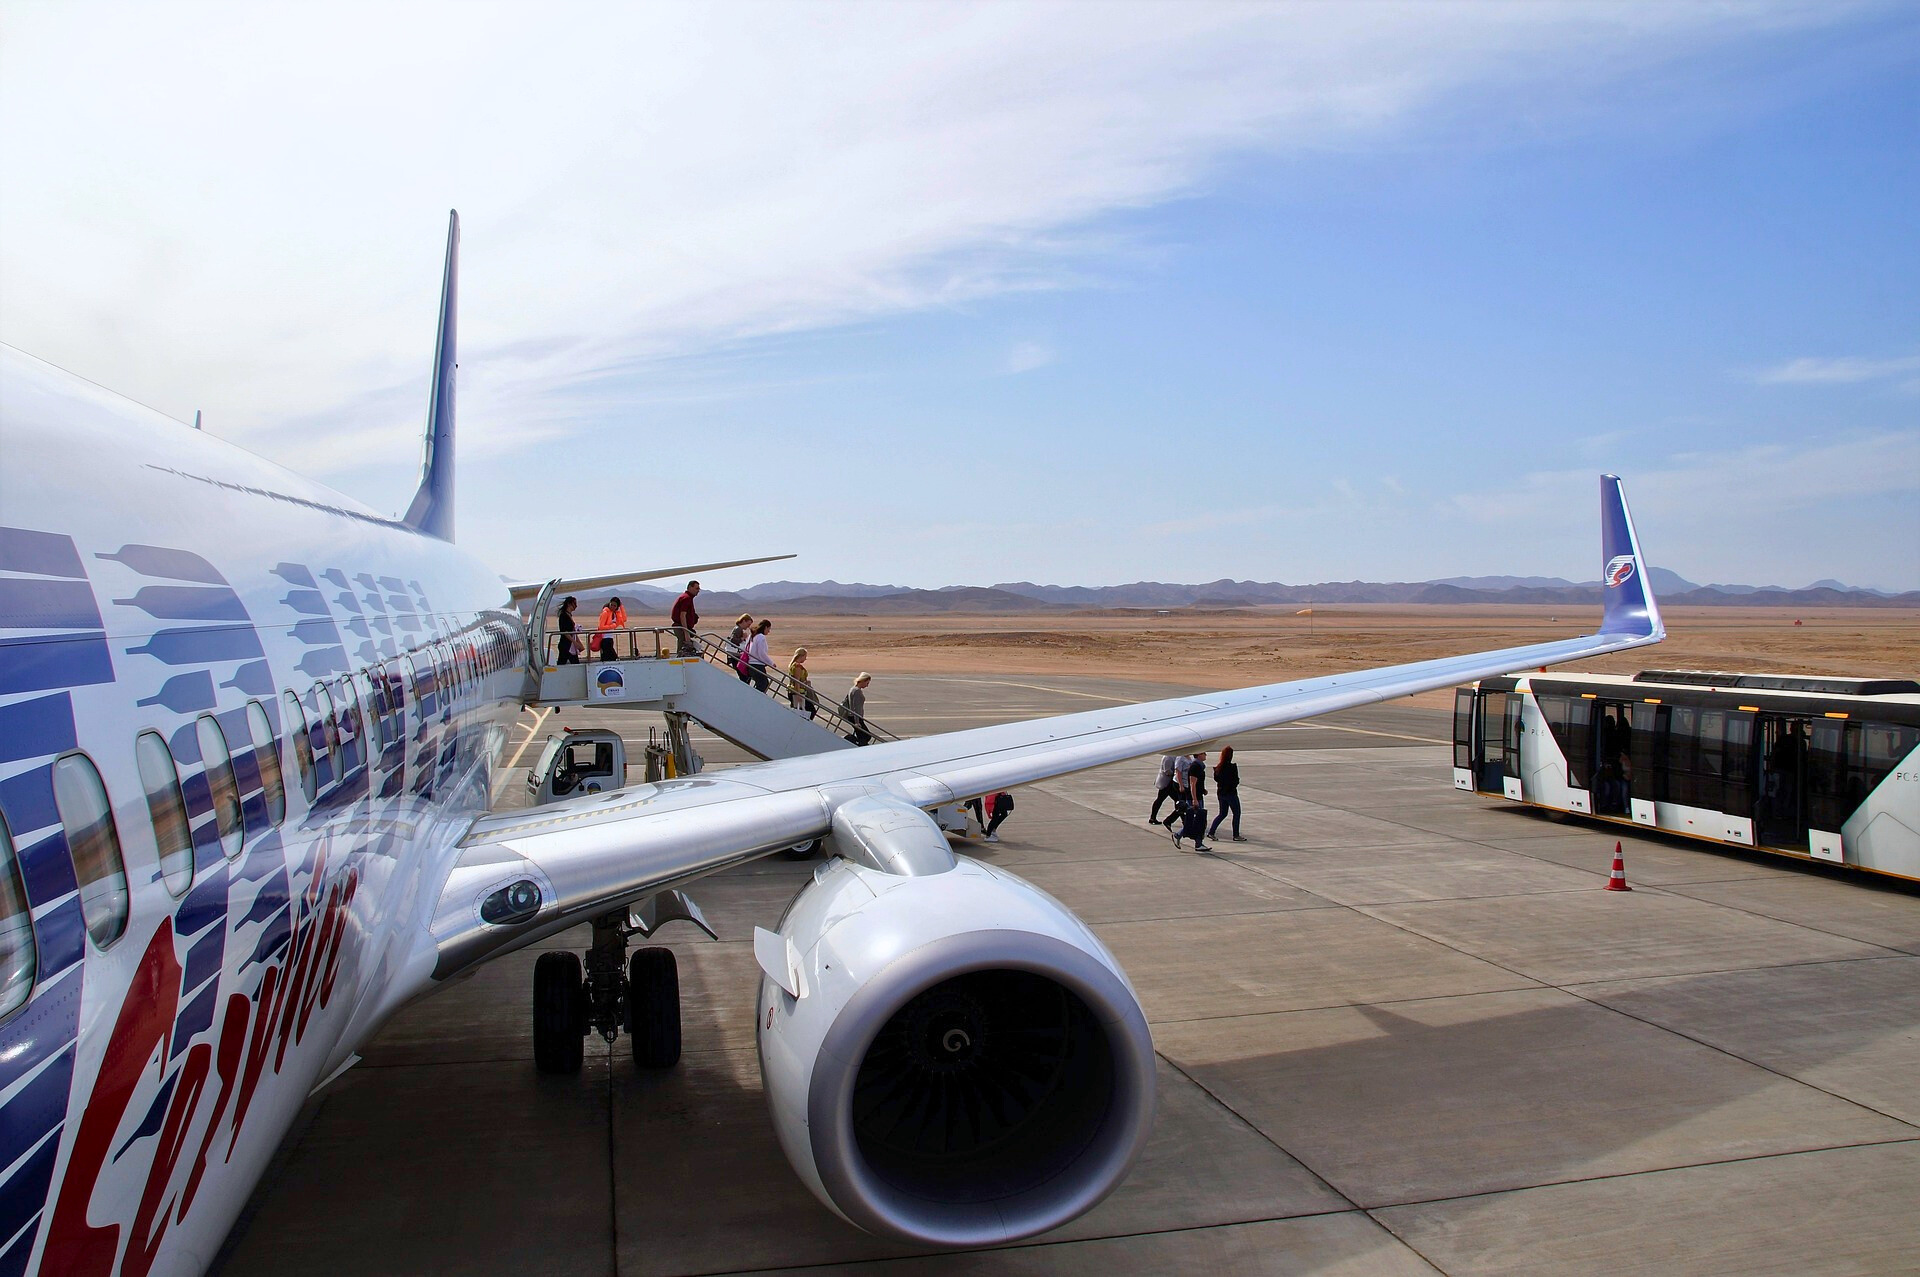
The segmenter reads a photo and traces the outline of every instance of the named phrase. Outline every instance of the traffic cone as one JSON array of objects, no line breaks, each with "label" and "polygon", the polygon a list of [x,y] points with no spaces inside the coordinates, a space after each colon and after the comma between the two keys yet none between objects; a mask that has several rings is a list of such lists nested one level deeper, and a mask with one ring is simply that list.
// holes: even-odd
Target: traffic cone
[{"label": "traffic cone", "polygon": [[1605,889],[1609,891],[1630,891],[1633,889],[1627,884],[1621,843],[1617,841],[1611,870]]}]

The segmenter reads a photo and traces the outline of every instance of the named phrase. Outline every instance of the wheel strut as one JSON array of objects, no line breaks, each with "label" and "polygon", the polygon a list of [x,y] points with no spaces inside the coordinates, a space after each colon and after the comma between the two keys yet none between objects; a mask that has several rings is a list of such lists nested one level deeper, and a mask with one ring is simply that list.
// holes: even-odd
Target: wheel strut
[{"label": "wheel strut", "polygon": [[633,911],[623,907],[593,919],[593,943],[583,961],[572,952],[556,951],[541,954],[535,965],[533,1023],[536,1066],[544,1073],[577,1073],[582,1065],[584,1036],[596,1031],[611,1045],[624,1027],[631,1040],[635,1063],[642,1068],[666,1068],[678,1062],[681,1049],[681,1026],[676,955],[661,945],[641,948],[628,957],[629,938],[643,930]]}]

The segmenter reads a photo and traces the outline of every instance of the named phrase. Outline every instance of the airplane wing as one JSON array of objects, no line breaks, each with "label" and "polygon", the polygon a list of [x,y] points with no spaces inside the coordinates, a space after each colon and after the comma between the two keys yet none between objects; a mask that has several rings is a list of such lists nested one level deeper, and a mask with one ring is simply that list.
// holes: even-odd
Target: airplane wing
[{"label": "airplane wing", "polygon": [[[721,774],[653,784],[482,817],[469,830],[432,922],[438,979],[633,900],[830,832],[837,808],[854,799],[882,795],[922,809],[1136,757],[1191,749],[1261,728],[1519,670],[1562,663],[1659,642],[1665,632],[1617,476],[1601,477],[1604,615],[1598,631],[1586,636],[1350,673],[1090,711],[733,768]],[[499,923],[482,916],[516,882],[538,889],[538,906]]]},{"label": "airplane wing", "polygon": [[[563,579],[552,582],[553,592],[557,595],[691,575],[697,573],[795,558],[794,553],[745,559],[661,568],[652,568],[585,578]],[[547,587],[548,582],[510,583],[513,600],[519,604],[534,599]]]}]

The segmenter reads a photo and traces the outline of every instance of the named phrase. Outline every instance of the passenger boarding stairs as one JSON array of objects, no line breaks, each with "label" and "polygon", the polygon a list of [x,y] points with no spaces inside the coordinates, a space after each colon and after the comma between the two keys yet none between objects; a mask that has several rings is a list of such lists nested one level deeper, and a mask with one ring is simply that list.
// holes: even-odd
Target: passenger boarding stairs
[{"label": "passenger boarding stairs", "polygon": [[[679,631],[666,626],[602,632],[613,643],[614,659],[604,660],[587,648],[595,636],[591,630],[577,631],[581,663],[559,663],[561,634],[548,633],[534,650],[535,705],[638,709],[685,716],[760,759],[779,759],[851,748],[860,726],[840,713],[838,699],[816,689],[811,696],[817,712],[811,718],[802,711],[807,702],[782,671],[769,667],[767,693],[739,678],[725,643],[713,635],[693,634],[683,646]],[[874,742],[898,739],[868,721],[863,726]]]}]

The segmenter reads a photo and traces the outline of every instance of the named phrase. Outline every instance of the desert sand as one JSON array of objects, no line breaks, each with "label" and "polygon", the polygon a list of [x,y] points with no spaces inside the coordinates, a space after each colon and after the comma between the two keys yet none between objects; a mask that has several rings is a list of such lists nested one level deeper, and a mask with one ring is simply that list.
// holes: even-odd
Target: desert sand
[{"label": "desert sand", "polygon": [[[1289,607],[1157,613],[1129,610],[1016,615],[858,616],[778,616],[770,638],[782,661],[801,643],[810,648],[810,668],[830,686],[853,673],[1076,674],[1215,688],[1258,684],[1575,636],[1598,622],[1587,609],[1527,606],[1347,605],[1315,608],[1309,616]],[[1582,671],[1616,673],[1668,668],[1920,678],[1920,610],[1863,608],[1791,609],[1698,607],[1665,610],[1669,638],[1658,646],[1578,664]],[[1441,691],[1410,699],[1413,705],[1449,706],[1449,693]]]}]

